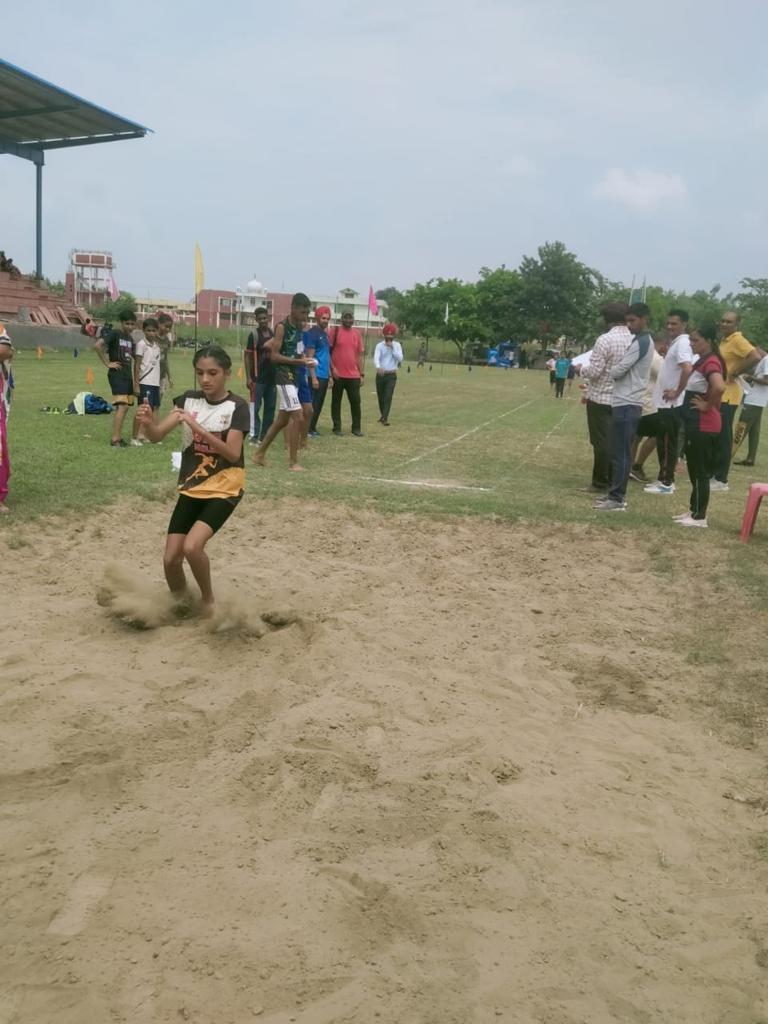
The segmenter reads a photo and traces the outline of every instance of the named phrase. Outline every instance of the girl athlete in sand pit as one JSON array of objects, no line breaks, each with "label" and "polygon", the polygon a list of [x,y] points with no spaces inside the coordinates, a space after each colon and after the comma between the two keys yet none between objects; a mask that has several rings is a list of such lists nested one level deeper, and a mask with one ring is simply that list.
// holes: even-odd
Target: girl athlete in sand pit
[{"label": "girl athlete in sand pit", "polygon": [[181,601],[187,596],[187,584],[183,564],[185,558],[199,586],[205,615],[212,614],[214,602],[206,544],[230,516],[243,495],[244,475],[243,440],[249,429],[249,410],[247,401],[227,390],[232,364],[229,355],[219,346],[209,345],[196,352],[193,362],[199,390],[190,390],[175,398],[173,411],[158,424],[153,421],[151,408],[146,402],[140,406],[137,415],[149,441],[159,441],[178,426],[182,426],[182,451],[178,488],[180,495],[170,520],[163,561],[165,576],[172,594]]}]

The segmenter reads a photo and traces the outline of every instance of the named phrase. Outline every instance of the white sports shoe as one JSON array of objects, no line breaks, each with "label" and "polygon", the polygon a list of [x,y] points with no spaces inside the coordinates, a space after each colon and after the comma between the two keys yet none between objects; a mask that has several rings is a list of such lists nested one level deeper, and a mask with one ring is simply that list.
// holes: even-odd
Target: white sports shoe
[{"label": "white sports shoe", "polygon": [[680,521],[690,517],[692,513],[688,512],[683,512],[672,517],[673,521]]},{"label": "white sports shoe", "polygon": [[675,484],[666,485],[659,481],[655,482],[644,487],[644,493],[667,494],[671,494],[675,492]]},{"label": "white sports shoe", "polygon": [[712,479],[710,482],[710,492],[716,493],[721,492],[728,492],[730,488],[728,484],[716,479]]},{"label": "white sports shoe", "polygon": [[685,517],[677,520],[678,524],[688,527],[703,528],[707,528],[708,524],[706,519],[695,519],[689,515]]}]

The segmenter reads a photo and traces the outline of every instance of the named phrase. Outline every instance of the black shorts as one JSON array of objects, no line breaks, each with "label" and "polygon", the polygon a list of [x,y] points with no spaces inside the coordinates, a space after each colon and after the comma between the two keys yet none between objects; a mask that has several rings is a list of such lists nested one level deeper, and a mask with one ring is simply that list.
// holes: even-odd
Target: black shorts
[{"label": "black shorts", "polygon": [[641,416],[639,421],[636,433],[637,437],[646,437],[657,438],[663,435],[664,432],[658,412]]},{"label": "black shorts", "polygon": [[181,494],[171,516],[168,528],[168,534],[187,534],[196,522],[202,522],[209,526],[214,534],[222,527],[234,510],[237,504],[221,498],[192,498],[187,495]]},{"label": "black shorts", "polygon": [[140,405],[146,400],[152,410],[159,408],[161,403],[160,386],[146,385],[140,383],[138,401]]},{"label": "black shorts", "polygon": [[133,379],[121,373],[121,371],[114,369],[108,369],[108,380],[110,385],[113,405],[133,405],[135,400]]}]

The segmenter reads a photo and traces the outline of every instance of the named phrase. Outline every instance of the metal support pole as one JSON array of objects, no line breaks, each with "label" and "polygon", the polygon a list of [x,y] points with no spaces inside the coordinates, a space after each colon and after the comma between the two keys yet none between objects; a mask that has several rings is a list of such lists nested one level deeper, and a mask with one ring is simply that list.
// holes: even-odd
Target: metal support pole
[{"label": "metal support pole", "polygon": [[43,278],[42,241],[42,173],[44,158],[41,152],[39,160],[35,161],[36,173],[36,276],[39,281]]}]

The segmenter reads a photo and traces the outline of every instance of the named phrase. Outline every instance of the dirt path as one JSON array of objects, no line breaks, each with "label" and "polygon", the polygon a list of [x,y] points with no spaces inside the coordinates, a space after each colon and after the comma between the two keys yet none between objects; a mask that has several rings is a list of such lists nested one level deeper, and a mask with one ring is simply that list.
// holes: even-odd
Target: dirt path
[{"label": "dirt path", "polygon": [[[758,849],[767,825],[765,670],[743,654],[764,644],[765,624],[731,609],[747,631],[711,649],[711,630],[692,609],[687,588],[651,573],[647,555],[590,528],[563,528],[544,546],[525,529],[476,521],[442,523],[317,505],[249,502],[215,541],[214,558],[225,611],[212,628],[169,618],[159,581],[158,544],[168,515],[165,505],[122,506],[71,527],[30,531],[28,547],[2,548],[4,645],[0,661],[3,956],[0,965],[0,1024],[178,1023],[473,1024],[499,1020],[527,1024],[757,1024],[768,1017],[768,854]],[[124,624],[138,608],[155,627],[139,631]],[[702,595],[711,610],[723,595]]]}]

